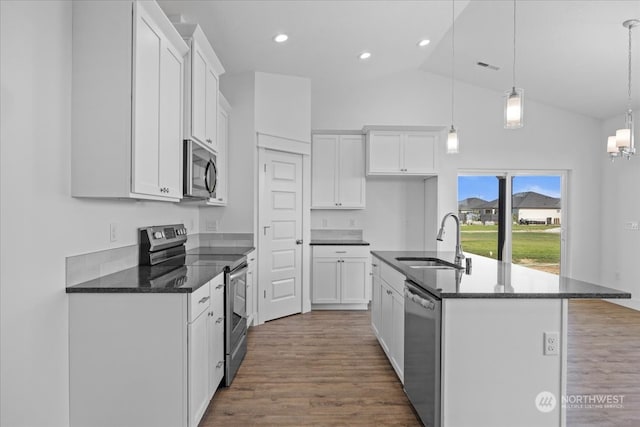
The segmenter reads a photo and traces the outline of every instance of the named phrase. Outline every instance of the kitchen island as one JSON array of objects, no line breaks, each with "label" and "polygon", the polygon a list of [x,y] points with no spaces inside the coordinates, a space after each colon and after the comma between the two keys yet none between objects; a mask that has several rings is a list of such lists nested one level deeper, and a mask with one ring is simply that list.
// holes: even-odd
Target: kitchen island
[{"label": "kitchen island", "polygon": [[[373,296],[372,301],[372,327],[403,384],[409,397],[425,425],[448,426],[565,426],[566,415],[562,400],[567,394],[567,324],[568,300],[576,298],[631,298],[629,293],[516,265],[473,255],[470,269],[458,268],[451,263],[455,253],[403,251],[372,251]],[[417,389],[420,400],[413,399]]]}]

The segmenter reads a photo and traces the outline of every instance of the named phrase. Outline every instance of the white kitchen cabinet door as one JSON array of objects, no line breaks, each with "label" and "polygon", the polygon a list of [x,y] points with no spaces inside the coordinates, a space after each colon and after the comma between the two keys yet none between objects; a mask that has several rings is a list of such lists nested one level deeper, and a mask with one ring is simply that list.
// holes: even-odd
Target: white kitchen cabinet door
[{"label": "white kitchen cabinet door", "polygon": [[161,54],[160,91],[160,112],[159,159],[159,185],[162,194],[177,198],[182,198],[182,171],[179,160],[182,155],[182,110],[183,88],[183,59],[177,51],[170,45],[164,44]]},{"label": "white kitchen cabinet door", "polygon": [[94,197],[147,199],[177,202],[182,197],[181,154],[183,127],[184,56],[189,49],[156,2],[120,1],[116,2],[73,2],[73,14],[72,131],[71,154],[72,196],[77,197]]},{"label": "white kitchen cabinet door", "polygon": [[390,346],[390,354],[392,363],[402,383],[404,383],[403,373],[404,369],[404,296],[393,290],[390,296],[391,296],[391,310],[392,336],[388,339],[391,341]]},{"label": "white kitchen cabinet door", "polygon": [[207,319],[209,318],[208,311],[204,311],[191,323],[188,326],[188,372],[189,394],[189,426],[197,426],[207,407],[210,399],[209,390],[209,349],[208,328]]},{"label": "white kitchen cabinet door", "polygon": [[219,76],[224,73],[224,69],[205,34],[197,24],[183,23],[173,23],[176,29],[189,44],[191,48],[189,55],[190,66],[187,70],[185,78],[185,85],[187,93],[185,97],[185,120],[184,139],[194,139],[213,150],[218,151],[218,102]]},{"label": "white kitchen cabinet door", "polygon": [[160,195],[159,149],[160,129],[161,53],[163,49],[162,35],[155,23],[142,7],[137,7],[135,27],[135,69],[134,118],[133,177],[132,187],[133,192],[152,195]]},{"label": "white kitchen cabinet door", "polygon": [[367,171],[368,174],[399,174],[402,168],[403,160],[401,156],[401,148],[403,136],[402,132],[380,132],[378,133],[370,132],[368,136]]},{"label": "white kitchen cabinet door", "polygon": [[368,273],[370,260],[367,258],[343,258],[340,264],[340,288],[341,294],[340,303],[368,303],[369,299],[367,285],[370,282]]},{"label": "white kitchen cabinet door", "polygon": [[206,78],[206,124],[205,143],[215,151],[218,151],[217,127],[218,113],[218,77],[213,68],[209,66],[207,69]]},{"label": "white kitchen cabinet door", "polygon": [[219,385],[224,375],[224,359],[225,359],[224,346],[224,273],[221,273],[209,282],[210,302],[210,307],[207,313],[208,321],[208,341],[209,354],[208,358],[209,388],[208,392],[209,399],[213,396]]},{"label": "white kitchen cabinet door", "polygon": [[387,131],[370,130],[367,134],[367,175],[433,175],[437,173],[437,145],[442,131],[438,130],[428,131]]},{"label": "white kitchen cabinet door", "polygon": [[340,263],[338,258],[313,258],[312,296],[312,303],[318,304],[333,303],[340,303]]},{"label": "white kitchen cabinet door", "polygon": [[338,153],[339,135],[314,135],[312,143],[312,152],[311,156],[312,168],[312,201],[311,203],[313,208],[336,208],[338,203],[337,197],[338,159]]},{"label": "white kitchen cabinet door", "polygon": [[372,288],[371,311],[371,319],[372,327],[379,340],[381,336],[381,312],[382,308],[381,304],[382,292],[381,279],[373,273],[372,282]]},{"label": "white kitchen cabinet door", "polygon": [[380,329],[379,341],[388,357],[391,358],[391,346],[393,346],[393,301],[392,292],[393,292],[385,282],[381,280],[381,291]]},{"label": "white kitchen cabinet door", "polygon": [[340,137],[338,148],[338,160],[339,168],[337,182],[338,191],[337,189],[339,207],[344,208],[365,208],[365,147],[362,135],[344,135]]},{"label": "white kitchen cabinet door", "polygon": [[190,87],[191,95],[191,137],[203,143],[205,142],[207,126],[207,93],[206,89],[207,77],[207,62],[204,52],[200,49],[197,41],[193,40],[191,46],[191,83]]},{"label": "white kitchen cabinet door", "polygon": [[256,267],[257,263],[256,258],[256,251],[254,250],[247,255],[248,270],[247,271],[247,305],[246,309],[247,315],[247,322],[248,326],[252,325],[255,319],[257,304],[257,298],[258,281],[256,275],[257,270]]},{"label": "white kitchen cabinet door", "polygon": [[403,157],[403,168],[405,173],[412,174],[433,174],[436,170],[436,161],[437,139],[435,134],[423,133],[408,133],[404,135],[402,159]]},{"label": "white kitchen cabinet door", "polygon": [[312,209],[361,209],[365,207],[365,186],[364,143],[362,135],[355,135],[317,134],[313,136],[312,149]]},{"label": "white kitchen cabinet door", "polygon": [[134,134],[134,147],[132,192],[157,196],[166,196],[178,199],[182,197],[182,181],[180,164],[182,140],[183,60],[182,55],[168,40],[152,17],[143,6],[138,5],[136,17],[135,57]]},{"label": "white kitchen cabinet door", "polygon": [[228,198],[228,177],[229,127],[229,119],[231,107],[223,94],[219,93],[218,104],[217,141],[217,158],[216,162],[217,170],[216,198],[209,198],[205,204],[213,206],[226,206]]}]

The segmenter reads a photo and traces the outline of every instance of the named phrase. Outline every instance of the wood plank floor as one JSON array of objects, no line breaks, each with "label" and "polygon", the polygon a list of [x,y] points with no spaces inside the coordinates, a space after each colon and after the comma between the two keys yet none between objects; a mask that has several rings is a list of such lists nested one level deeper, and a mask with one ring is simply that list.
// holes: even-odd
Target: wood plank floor
[{"label": "wood plank floor", "polygon": [[640,427],[640,312],[599,300],[576,300],[569,303],[568,376],[567,395],[624,395],[622,408],[587,407],[567,408],[567,426],[628,427]]},{"label": "wood plank floor", "polygon": [[[231,387],[218,390],[199,427],[270,425],[275,426],[420,426],[396,376],[371,330],[369,312],[347,311],[315,311],[310,313],[280,319],[250,329],[248,339],[248,353]],[[625,401],[622,409],[576,408],[568,410],[567,425],[571,427],[594,426],[640,426],[640,313],[601,301],[572,301],[569,305],[569,327],[568,394],[625,394]]]}]

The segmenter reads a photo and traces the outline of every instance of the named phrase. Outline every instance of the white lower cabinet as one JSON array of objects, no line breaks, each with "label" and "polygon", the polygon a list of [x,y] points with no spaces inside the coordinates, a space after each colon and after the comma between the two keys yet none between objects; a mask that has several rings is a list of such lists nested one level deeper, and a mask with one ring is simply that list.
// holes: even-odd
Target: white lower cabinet
[{"label": "white lower cabinet", "polygon": [[314,246],[313,250],[312,273],[312,309],[367,309],[370,298],[370,262],[368,246]]},{"label": "white lower cabinet", "polygon": [[374,257],[372,279],[372,300],[371,311],[372,327],[382,347],[401,381],[404,383],[404,300],[403,294],[404,286],[404,277],[400,273],[394,274],[386,268],[391,269],[386,264],[380,265],[381,261]]},{"label": "white lower cabinet", "polygon": [[224,274],[220,274],[209,283],[211,300],[210,309],[208,316],[209,354],[208,358],[209,364],[209,390],[208,388],[209,396],[213,396],[224,376],[225,351],[224,350],[224,297],[225,293],[224,284]]},{"label": "white lower cabinet", "polygon": [[246,305],[247,319],[247,325],[251,326],[254,322],[256,310],[258,282],[257,279],[256,274],[256,251],[254,250],[247,255],[247,261],[248,265],[247,276]]},{"label": "white lower cabinet", "polygon": [[114,425],[144,427],[197,427],[223,376],[224,368],[224,276],[221,274],[192,293],[69,293],[70,423],[71,427],[110,427]]}]

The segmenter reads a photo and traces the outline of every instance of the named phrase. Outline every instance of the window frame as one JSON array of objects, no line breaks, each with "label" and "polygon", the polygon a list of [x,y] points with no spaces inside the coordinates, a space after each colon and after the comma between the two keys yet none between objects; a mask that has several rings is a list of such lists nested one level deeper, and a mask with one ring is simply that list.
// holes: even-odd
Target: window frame
[{"label": "window frame", "polygon": [[[571,271],[570,259],[569,255],[570,251],[568,238],[570,230],[570,225],[568,220],[570,206],[568,194],[569,190],[570,170],[538,169],[462,169],[457,171],[456,186],[456,200],[458,200],[459,191],[458,184],[458,178],[461,176],[492,176],[505,179],[505,193],[510,197],[505,197],[505,212],[508,218],[511,218],[513,189],[512,182],[514,177],[521,176],[559,176],[561,180],[560,191],[561,204],[560,245],[560,277],[570,277]],[[512,263],[512,220],[504,221],[504,231],[505,235],[502,253],[497,256],[505,262]]]}]

